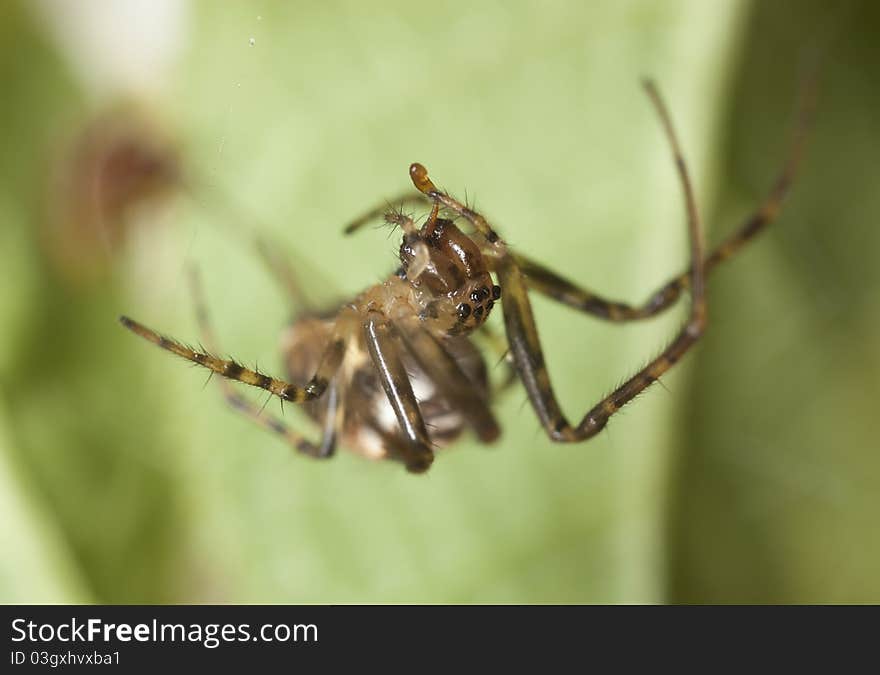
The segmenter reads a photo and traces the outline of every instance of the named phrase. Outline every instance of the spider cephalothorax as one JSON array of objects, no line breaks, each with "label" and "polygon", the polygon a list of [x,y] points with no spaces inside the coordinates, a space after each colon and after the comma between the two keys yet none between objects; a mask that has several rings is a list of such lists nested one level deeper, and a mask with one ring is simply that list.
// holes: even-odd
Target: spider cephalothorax
[{"label": "spider cephalothorax", "polygon": [[494,285],[487,264],[476,243],[459,229],[452,220],[437,217],[438,207],[436,203],[431,213],[421,229],[414,230],[408,217],[398,217],[394,219],[407,224],[400,250],[401,266],[399,276],[407,280],[424,297],[424,304],[419,313],[420,319],[430,325],[432,331],[454,336],[468,334],[483,325],[501,294],[500,286]]},{"label": "spider cephalothorax", "polygon": [[[401,460],[411,472],[423,472],[432,464],[435,449],[451,442],[469,428],[484,444],[496,440],[501,432],[490,408],[494,393],[483,358],[473,339],[481,334],[493,339],[484,323],[496,303],[501,302],[506,336],[506,352],[548,437],[556,442],[578,442],[592,437],[605,427],[610,417],[669,370],[697,341],[706,327],[705,275],[740,249],[774,218],[789,186],[799,160],[808,115],[802,115],[788,160],[766,199],[739,229],[706,257],[701,225],[686,167],[667,112],[654,86],[645,85],[671,146],[685,199],[690,247],[689,270],[667,282],[640,307],[607,300],[580,287],[509,248],[486,218],[435,186],[423,165],[412,163],[409,175],[418,192],[401,197],[401,203],[431,204],[431,212],[420,227],[400,210],[385,214],[386,221],[402,228],[399,269],[382,282],[370,287],[331,314],[303,304],[287,266],[270,265],[292,294],[297,316],[283,335],[287,380],[278,379],[204,351],[197,351],[123,316],[124,326],[163,348],[226,377],[220,381],[229,403],[303,452],[314,457],[330,457],[338,442],[368,457]],[[532,289],[572,308],[612,322],[651,318],[672,305],[686,289],[692,296],[688,319],[668,348],[585,413],[579,422],[571,423],[562,412],[550,380],[528,294]],[[317,445],[236,392],[229,379],[264,389],[280,399],[301,404],[323,431]],[[214,344],[203,303],[197,292],[199,320],[206,345]],[[345,228],[348,235],[382,212],[375,208]]]}]

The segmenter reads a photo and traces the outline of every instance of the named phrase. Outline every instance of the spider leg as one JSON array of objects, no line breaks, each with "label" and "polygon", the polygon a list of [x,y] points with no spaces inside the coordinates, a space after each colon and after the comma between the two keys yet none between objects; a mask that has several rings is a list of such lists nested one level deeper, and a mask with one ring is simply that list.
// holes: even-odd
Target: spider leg
[{"label": "spider leg", "polygon": [[[530,288],[563,304],[609,321],[634,321],[655,316],[671,306],[689,286],[691,275],[690,269],[674,277],[661,286],[641,305],[631,305],[606,299],[576,285],[540,264],[514,252],[514,257]],[[703,264],[707,274],[727,259],[732,257],[772,223],[788,192],[801,161],[805,141],[811,123],[814,100],[814,84],[809,78],[804,85],[799,97],[797,122],[786,160],[763,201],[738,229],[731,234],[704,259]]]},{"label": "spider leg", "polygon": [[457,361],[443,345],[414,321],[403,324],[399,328],[405,345],[425,372],[437,386],[441,394],[450,403],[455,405],[482,442],[491,443],[499,438],[500,430],[486,399],[470,381]]},{"label": "spider leg", "polygon": [[396,205],[402,205],[406,204],[417,205],[425,205],[427,202],[424,196],[407,192],[392,200],[388,201],[369,210],[359,216],[348,224],[343,231],[345,235],[349,235],[355,232],[371,221],[383,217],[389,209]]},{"label": "spider leg", "polygon": [[[303,291],[288,257],[281,253],[284,246],[267,233],[270,229],[229,195],[191,174],[182,183],[187,189],[186,194],[200,207],[208,210],[216,216],[210,222],[245,247],[253,246],[272,276],[286,294],[294,317],[304,312],[313,313],[318,309]],[[299,270],[299,277],[308,279],[312,286],[332,290],[332,284],[302,258],[293,257]]]},{"label": "spider leg", "polygon": [[483,216],[474,213],[456,200],[435,190],[422,166],[418,165],[412,180],[419,189],[471,222],[487,238],[503,291],[502,306],[507,336],[513,358],[530,400],[549,437],[556,442],[576,442],[592,437],[604,427],[611,416],[648,387],[677,362],[700,337],[706,325],[706,303],[704,291],[703,235],[690,181],[677,139],[664,104],[653,84],[646,81],[645,88],[660,117],[664,131],[671,146],[686,202],[691,264],[689,283],[692,301],[689,319],[669,346],[646,366],[587,412],[579,424],[572,426],[563,414],[552,388],[527,291],[526,280],[514,257]]},{"label": "spider leg", "polygon": [[[265,412],[262,407],[255,404],[237,392],[229,381],[221,378],[217,382],[228,405],[260,426],[279,436],[288,444],[303,454],[316,458],[328,458],[334,454],[337,439],[336,424],[336,416],[339,405],[339,397],[335,378],[331,381],[326,394],[327,408],[324,426],[320,443],[316,445],[291,428],[281,419]],[[208,313],[202,288],[196,268],[192,266],[190,279],[197,319],[205,346],[208,350],[217,351],[217,344]]]},{"label": "spider leg", "polygon": [[279,252],[279,247],[262,235],[257,235],[254,242],[258,253],[271,275],[284,291],[290,304],[293,317],[305,312],[314,312],[315,308],[306,296],[295,274],[288,258]]},{"label": "spider leg", "polygon": [[438,189],[430,179],[426,168],[421,163],[412,163],[409,169],[411,179],[416,188],[428,198],[465,218],[486,241],[492,250],[493,254],[500,257],[506,254],[507,247],[485,217],[446,193]]},{"label": "spider leg", "polygon": [[316,445],[294,430],[281,419],[266,412],[237,392],[225,381],[221,381],[221,386],[225,400],[234,409],[260,426],[277,435],[288,444],[303,454],[318,459],[330,458],[335,452],[337,440],[336,419],[336,412],[339,406],[339,397],[335,378],[328,387],[325,397],[328,405],[320,442]]},{"label": "spider leg", "polygon": [[[690,268],[661,286],[642,304],[634,306],[604,298],[578,286],[538,263],[520,254],[512,253],[530,288],[563,304],[606,320],[617,322],[639,320],[653,317],[670,307],[689,286],[692,272]],[[703,263],[707,275],[721,263],[737,254],[775,219],[794,179],[802,159],[807,134],[811,126],[815,101],[815,78],[807,77],[799,93],[794,130],[785,161],[763,201],[745,220],[743,224],[706,256]]]},{"label": "spider leg", "polygon": [[407,373],[400,356],[401,343],[396,329],[381,316],[372,312],[363,325],[364,335],[369,352],[387,397],[395,413],[401,432],[407,444],[399,449],[408,470],[415,473],[425,472],[430,466],[434,457],[431,447],[431,442]]},{"label": "spider leg", "polygon": [[125,316],[120,317],[120,322],[127,328],[136,334],[164,349],[223,376],[267,391],[283,400],[300,403],[316,399],[322,396],[341,365],[344,357],[348,340],[351,334],[350,319],[344,312],[337,319],[332,336],[323,354],[315,374],[305,386],[298,386],[245,367],[233,360],[222,359],[205,351],[197,351],[169,337],[164,336]]},{"label": "spider leg", "polygon": [[[642,304],[635,306],[607,299],[580,287],[527,257],[510,252],[485,218],[451,196],[440,191],[428,177],[426,169],[421,164],[413,164],[410,168],[411,177],[417,188],[430,198],[468,220],[490,245],[487,251],[490,263],[507,256],[513,256],[524,275],[529,287],[563,304],[606,320],[617,322],[637,320],[653,317],[671,306],[689,286],[693,273],[692,267],[665,283]],[[804,79],[799,91],[794,130],[785,162],[764,200],[742,225],[713,250],[703,261],[705,272],[710,272],[722,262],[732,257],[775,220],[800,165],[807,135],[812,123],[816,94],[816,73],[811,71]]]}]

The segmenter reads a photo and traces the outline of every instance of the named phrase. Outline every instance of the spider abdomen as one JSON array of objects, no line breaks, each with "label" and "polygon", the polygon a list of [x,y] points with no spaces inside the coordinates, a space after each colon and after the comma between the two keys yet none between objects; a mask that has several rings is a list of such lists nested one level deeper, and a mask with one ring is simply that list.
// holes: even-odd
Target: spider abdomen
[{"label": "spider abdomen", "polygon": [[[336,414],[335,426],[340,443],[348,449],[372,459],[400,459],[406,444],[395,415],[362,339],[354,339],[349,344],[341,367],[335,379],[338,400],[343,402]],[[442,395],[441,389],[410,354],[404,353],[402,357],[432,444],[436,447],[444,447],[455,441],[468,425],[458,402]],[[306,381],[318,366],[321,356],[321,347],[329,341],[333,328],[333,321],[316,318],[303,318],[290,325],[283,335],[281,344],[290,381]],[[469,384],[485,399],[489,396],[488,373],[481,353],[467,337],[445,338],[443,345],[467,378]],[[301,404],[304,411],[323,429],[328,423],[329,400],[327,396]]]}]

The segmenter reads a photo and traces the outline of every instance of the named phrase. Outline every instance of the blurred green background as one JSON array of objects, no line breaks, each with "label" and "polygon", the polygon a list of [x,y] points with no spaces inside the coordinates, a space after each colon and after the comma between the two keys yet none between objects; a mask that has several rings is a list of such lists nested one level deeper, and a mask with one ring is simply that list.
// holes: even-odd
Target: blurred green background
[{"label": "blurred green background", "polygon": [[[880,602],[880,421],[880,238],[879,5],[875,3],[774,2],[667,0],[571,2],[92,3],[49,1],[0,3],[0,138],[0,589],[2,602]],[[397,242],[378,228],[344,240],[340,228],[353,215],[408,188],[408,163],[423,161],[443,187],[476,200],[512,245],[606,296],[638,301],[686,263],[683,211],[672,161],[638,78],[653,75],[666,96],[690,163],[711,242],[734,229],[763,195],[783,159],[802,62],[818,53],[822,64],[819,104],[805,164],[778,223],[709,283],[710,330],[680,367],[622,412],[599,438],[578,447],[548,443],[519,386],[498,402],[504,437],[491,449],[467,439],[442,454],[424,477],[342,452],[330,462],[308,461],[228,409],[202,374],[128,334],[115,321],[122,312],[187,341],[198,340],[186,275],[188,261],[199,264],[222,346],[241,360],[279,373],[278,339],[288,314],[283,297],[237,230],[264,229],[283,244],[314,296],[328,300],[360,290],[392,270]],[[82,257],[61,267],[51,251],[70,244],[43,226],[48,212],[65,206],[49,186],[66,139],[121,100],[136,101],[171,137],[198,189],[167,196],[155,218],[140,219],[109,259]],[[675,332],[686,305],[651,323],[614,327],[536,299],[535,304],[556,390],[573,418],[653,356]],[[308,423],[288,406],[285,417],[305,429]]]}]

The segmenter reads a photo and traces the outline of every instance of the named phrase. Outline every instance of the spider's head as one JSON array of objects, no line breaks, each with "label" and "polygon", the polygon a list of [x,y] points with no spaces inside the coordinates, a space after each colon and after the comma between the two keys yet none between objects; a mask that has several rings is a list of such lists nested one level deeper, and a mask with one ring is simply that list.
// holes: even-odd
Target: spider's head
[{"label": "spider's head", "polygon": [[[427,290],[432,297],[447,297],[455,318],[456,333],[472,330],[484,322],[500,294],[500,288],[493,285],[486,262],[477,243],[458,228],[452,220],[439,217],[439,204],[435,199],[431,214],[419,229],[409,219],[405,219],[403,240],[400,249],[401,273],[414,287]],[[438,192],[421,164],[413,164],[409,172],[416,187],[430,197]]]},{"label": "spider's head", "polygon": [[460,230],[451,220],[437,217],[438,209],[436,204],[431,214],[421,228],[405,231],[399,253],[402,269],[408,280],[415,285],[430,290],[433,295],[445,295],[456,292],[474,278],[482,276],[487,270],[477,245]]}]

